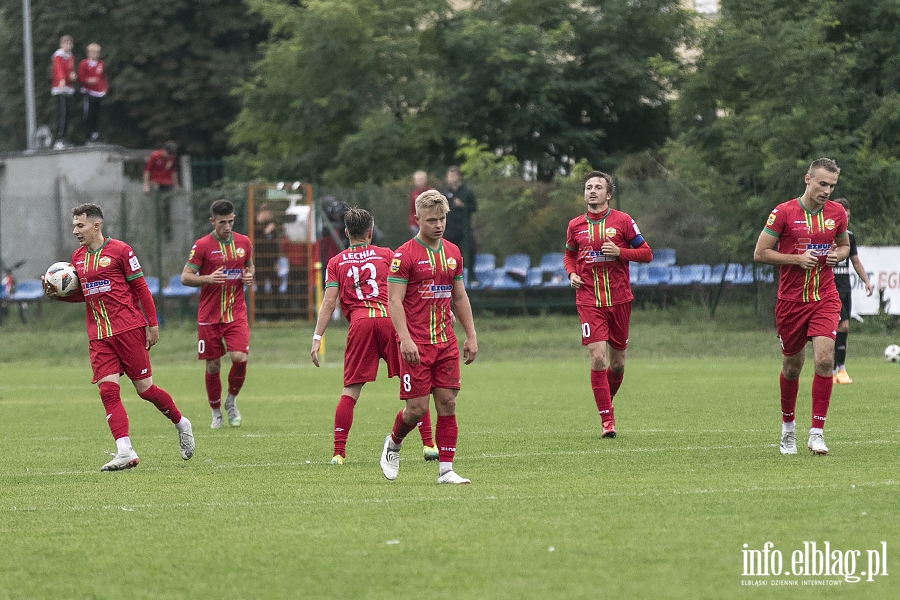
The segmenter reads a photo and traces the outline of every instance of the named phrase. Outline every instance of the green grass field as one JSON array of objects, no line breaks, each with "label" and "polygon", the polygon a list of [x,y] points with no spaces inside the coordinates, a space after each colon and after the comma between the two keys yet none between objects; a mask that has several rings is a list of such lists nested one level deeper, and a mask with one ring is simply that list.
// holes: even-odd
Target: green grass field
[{"label": "green grass field", "polygon": [[[578,342],[576,317],[478,318],[480,353],[477,362],[463,368],[456,469],[472,486],[437,486],[436,464],[423,462],[417,432],[404,445],[399,479],[385,481],[377,464],[382,442],[399,407],[396,380],[383,379],[364,388],[348,443],[348,461],[341,467],[329,465],[333,412],[341,386],[342,325],[329,328],[325,367],[316,370],[307,359],[311,326],[254,328],[247,382],[238,401],[245,419],[242,428],[211,431],[191,326],[168,326],[153,353],[155,382],[168,390],[195,425],[196,454],[190,462],[179,459],[175,429],[126,383],[122,387],[140,467],[119,474],[98,471],[114,447],[89,370],[81,321],[54,341],[46,329],[8,325],[0,333],[0,548],[0,598],[395,598],[405,596],[436,599],[755,598],[897,598],[900,504],[897,500],[900,407],[895,394],[900,366],[883,362],[879,351],[892,340],[877,332],[851,334],[850,385],[835,387],[825,437],[831,451],[825,458],[809,455],[801,432],[798,456],[780,456],[777,376],[780,360],[773,332],[735,330],[733,319],[670,325],[662,314],[635,313],[625,382],[616,402],[619,438],[603,441],[588,384],[588,361]],[[887,573],[851,584],[841,576],[745,576],[745,550],[762,550],[767,541],[782,555],[784,572],[811,542],[840,551],[843,573],[859,551],[853,574],[868,570],[867,551],[887,549]],[[797,431],[808,428],[810,363],[801,380]]]}]

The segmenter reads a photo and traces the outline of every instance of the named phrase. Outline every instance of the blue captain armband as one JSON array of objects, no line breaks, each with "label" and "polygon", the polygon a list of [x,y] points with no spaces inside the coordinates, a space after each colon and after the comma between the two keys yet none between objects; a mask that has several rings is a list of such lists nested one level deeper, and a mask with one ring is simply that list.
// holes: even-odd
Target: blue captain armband
[{"label": "blue captain armband", "polygon": [[632,238],[629,242],[632,248],[636,248],[643,244],[645,240],[644,240],[643,236],[639,234]]}]

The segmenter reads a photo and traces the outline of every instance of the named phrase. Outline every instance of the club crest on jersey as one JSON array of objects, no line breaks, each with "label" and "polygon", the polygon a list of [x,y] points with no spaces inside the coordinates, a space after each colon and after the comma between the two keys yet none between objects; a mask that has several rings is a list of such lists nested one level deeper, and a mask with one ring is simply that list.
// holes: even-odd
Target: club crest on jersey
[{"label": "club crest on jersey", "polygon": [[455,258],[451,257],[448,257],[446,261],[447,262],[447,266],[449,270],[455,270],[457,266],[457,262]]},{"label": "club crest on jersey", "polygon": [[100,258],[98,262],[99,266],[104,267],[108,267],[111,263],[112,262],[110,258],[105,256],[104,256]]},{"label": "club crest on jersey", "polygon": [[832,219],[826,219],[824,225],[825,229],[830,230],[834,229],[835,227],[835,221]]},{"label": "club crest on jersey", "polygon": [[400,258],[393,258],[390,265],[390,271],[393,273],[397,273],[395,272],[399,271],[401,260]]},{"label": "club crest on jersey", "polygon": [[607,227],[604,232],[605,236],[608,238],[614,237],[617,233],[617,231],[615,227]]}]

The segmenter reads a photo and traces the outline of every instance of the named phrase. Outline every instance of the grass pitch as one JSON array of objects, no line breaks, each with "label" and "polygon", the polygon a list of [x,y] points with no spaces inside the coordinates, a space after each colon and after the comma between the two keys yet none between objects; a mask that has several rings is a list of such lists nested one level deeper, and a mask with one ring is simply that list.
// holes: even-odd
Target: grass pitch
[{"label": "grass pitch", "polygon": [[[165,328],[162,345],[154,349],[154,382],[167,389],[195,426],[197,449],[192,461],[180,460],[174,428],[124,382],[123,393],[140,466],[122,473],[98,472],[114,447],[89,370],[83,338],[51,365],[40,357],[46,334],[15,330],[4,339],[21,350],[16,360],[0,357],[0,497],[0,598],[390,598],[417,594],[436,599],[528,599],[667,598],[897,597],[896,554],[900,548],[897,461],[900,439],[896,386],[900,365],[885,364],[877,352],[889,342],[876,334],[851,335],[851,386],[835,386],[825,437],[831,453],[819,458],[805,451],[811,364],[804,371],[798,408],[798,456],[779,455],[778,352],[771,331],[714,335],[714,325],[644,325],[636,314],[625,381],[616,403],[620,437],[603,441],[588,382],[588,360],[578,344],[575,318],[479,320],[480,357],[464,368],[458,408],[460,431],[455,467],[472,485],[437,486],[437,465],[423,461],[417,432],[406,439],[397,481],[385,481],[377,464],[381,445],[399,407],[396,379],[365,385],[350,435],[346,465],[330,466],[332,415],[340,390],[343,328],[329,328],[326,366],[316,370],[307,360],[310,326],[254,329],[248,378],[238,402],[245,420],[240,429],[210,430],[200,363],[193,358],[192,328]],[[820,551],[826,542],[839,553],[842,575],[784,574],[813,542]],[[783,558],[780,576],[747,575],[748,551],[762,551],[766,542]],[[853,552],[857,577],[868,568],[869,551],[886,549],[886,574],[846,581]]]}]

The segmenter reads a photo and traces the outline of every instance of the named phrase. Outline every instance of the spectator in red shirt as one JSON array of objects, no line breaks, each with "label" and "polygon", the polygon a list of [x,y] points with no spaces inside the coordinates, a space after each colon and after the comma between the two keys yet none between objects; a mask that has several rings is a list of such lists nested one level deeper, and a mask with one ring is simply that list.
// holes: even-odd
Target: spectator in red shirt
[{"label": "spectator in red shirt", "polygon": [[177,144],[170,140],[165,143],[163,148],[152,152],[145,164],[143,178],[143,191],[149,194],[151,190],[151,183],[155,184],[159,190],[157,197],[161,203],[162,223],[166,240],[172,241],[171,199],[172,192],[179,189],[179,183],[177,163]]},{"label": "spectator in red shirt", "polygon": [[99,111],[101,99],[106,95],[108,88],[108,83],[106,78],[104,62],[99,59],[101,48],[100,44],[92,43],[86,47],[87,57],[79,63],[78,72],[78,78],[81,84],[81,91],[83,95],[84,107],[84,127],[86,144],[96,144],[99,138],[98,131]]},{"label": "spectator in red shirt", "polygon": [[77,80],[77,76],[75,71],[74,58],[71,52],[74,44],[72,36],[65,35],[60,38],[60,47],[52,56],[52,70],[51,93],[57,99],[57,129],[55,149],[62,149],[72,146],[65,139],[68,122],[68,101],[74,94],[74,85]]}]

